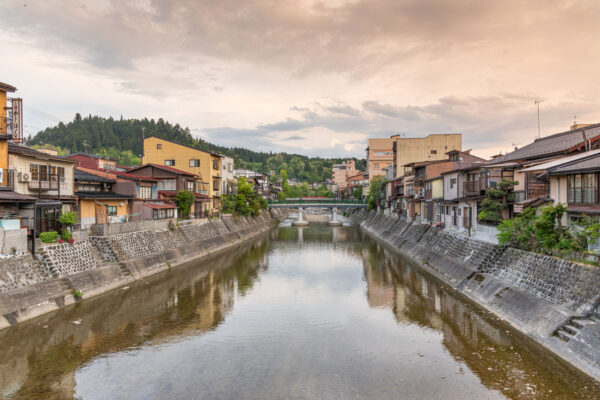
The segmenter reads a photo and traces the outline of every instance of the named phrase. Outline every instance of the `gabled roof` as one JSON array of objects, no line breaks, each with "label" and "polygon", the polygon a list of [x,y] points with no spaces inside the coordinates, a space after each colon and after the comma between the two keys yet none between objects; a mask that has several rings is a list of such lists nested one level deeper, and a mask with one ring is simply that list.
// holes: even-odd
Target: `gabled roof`
[{"label": "gabled roof", "polygon": [[196,177],[198,175],[181,170],[168,166],[161,165],[157,164],[149,163],[142,166],[136,167],[135,167],[129,170],[129,173],[139,170],[148,166],[154,167],[163,170],[174,173],[179,175],[183,175]]},{"label": "gabled roof", "polygon": [[589,157],[569,163],[548,171],[548,175],[560,175],[573,173],[580,172],[587,172],[600,171],[600,153],[597,153]]},{"label": "gabled roof", "polygon": [[75,180],[84,181],[103,182],[108,183],[115,183],[116,181],[107,177],[105,177],[94,174],[84,171],[82,171],[77,168],[75,168],[74,174],[74,178]]},{"label": "gabled roof", "polygon": [[0,91],[7,92],[14,92],[17,90],[16,87],[6,83],[0,82]]},{"label": "gabled roof", "polygon": [[73,153],[66,156],[64,157],[69,158],[75,156],[83,156],[96,159],[100,159],[114,161],[119,161],[116,159],[111,157],[105,156],[101,156],[89,153],[81,152],[75,152],[77,153]]},{"label": "gabled roof", "polygon": [[56,156],[41,152],[22,145],[8,142],[8,149],[9,153],[18,154],[43,160],[47,160],[63,162],[68,163],[73,163],[76,161],[69,159],[65,158],[61,156]]},{"label": "gabled roof", "polygon": [[514,151],[495,158],[488,164],[495,164],[504,162],[538,158],[560,154],[565,154],[576,149],[587,141],[600,139],[600,124],[594,124],[592,125],[544,137],[537,139],[532,143]]},{"label": "gabled roof", "polygon": [[569,165],[575,162],[581,162],[582,160],[586,160],[590,158],[594,158],[600,167],[600,160],[594,157],[600,156],[600,150],[591,150],[591,151],[580,153],[570,156],[557,159],[543,163],[532,166],[521,170],[521,172],[528,172],[544,170],[551,170],[563,166]]},{"label": "gabled roof", "polygon": [[120,194],[112,192],[88,191],[76,191],[75,194],[81,199],[99,199],[108,200],[133,199],[133,195]]}]

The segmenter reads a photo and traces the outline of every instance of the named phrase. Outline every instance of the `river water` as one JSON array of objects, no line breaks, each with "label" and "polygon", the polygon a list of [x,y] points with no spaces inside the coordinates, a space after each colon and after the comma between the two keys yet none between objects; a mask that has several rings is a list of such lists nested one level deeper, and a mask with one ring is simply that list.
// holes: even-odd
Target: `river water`
[{"label": "river water", "polygon": [[80,303],[0,332],[0,397],[12,399],[443,399],[573,399],[600,398],[599,384],[576,371],[420,270],[362,235],[355,227],[310,226],[303,228],[281,227],[245,248],[185,266]]}]

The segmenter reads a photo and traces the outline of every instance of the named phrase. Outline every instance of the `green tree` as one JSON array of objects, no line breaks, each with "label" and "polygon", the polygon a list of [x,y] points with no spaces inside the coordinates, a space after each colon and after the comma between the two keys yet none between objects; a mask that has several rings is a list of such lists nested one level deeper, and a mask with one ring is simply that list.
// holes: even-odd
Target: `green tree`
[{"label": "green tree", "polygon": [[376,209],[378,200],[383,196],[383,189],[385,182],[384,178],[381,176],[376,176],[370,181],[369,191],[367,195],[367,201],[368,209]]},{"label": "green tree", "polygon": [[363,190],[362,186],[361,186],[354,189],[352,194],[354,199],[358,200],[362,199],[363,194]]},{"label": "green tree", "polygon": [[178,208],[179,218],[185,218],[190,216],[191,207],[194,202],[194,194],[190,191],[179,191],[176,196],[175,202]]},{"label": "green tree", "polygon": [[252,184],[243,177],[239,177],[237,184],[237,193],[234,195],[229,195],[224,197],[222,205],[223,205],[223,211],[227,213],[233,213],[237,215],[248,216],[256,216],[260,215],[261,210],[267,208],[267,201],[255,192]]},{"label": "green tree", "polygon": [[486,198],[482,201],[480,212],[478,216],[478,220],[482,221],[497,222],[501,222],[503,211],[507,209],[510,203],[514,201],[514,195],[512,192],[512,188],[519,183],[516,181],[511,181],[504,179],[499,183],[497,188],[489,188],[486,192]]}]

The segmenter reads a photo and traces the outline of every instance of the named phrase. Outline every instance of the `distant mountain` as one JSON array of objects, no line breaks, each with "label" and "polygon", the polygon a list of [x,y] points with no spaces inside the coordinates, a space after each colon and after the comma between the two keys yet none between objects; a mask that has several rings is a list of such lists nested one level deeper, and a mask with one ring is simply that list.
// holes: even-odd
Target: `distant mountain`
[{"label": "distant mountain", "polygon": [[[280,169],[286,169],[289,178],[311,183],[323,181],[331,176],[331,166],[344,160],[340,158],[328,159],[286,153],[258,152],[242,148],[229,148],[216,145],[191,135],[189,128],[184,128],[177,124],[172,124],[162,119],[122,119],[105,118],[94,116],[83,117],[77,112],[73,121],[66,124],[60,123],[56,126],[41,131],[27,141],[27,145],[38,145],[51,144],[70,152],[85,152],[112,156],[127,164],[139,163],[139,157],[142,153],[142,133],[146,136],[154,136],[202,150],[215,152],[234,158],[236,168],[248,168],[267,174],[272,170],[279,174]],[[365,169],[365,159],[355,159],[358,169]]]}]

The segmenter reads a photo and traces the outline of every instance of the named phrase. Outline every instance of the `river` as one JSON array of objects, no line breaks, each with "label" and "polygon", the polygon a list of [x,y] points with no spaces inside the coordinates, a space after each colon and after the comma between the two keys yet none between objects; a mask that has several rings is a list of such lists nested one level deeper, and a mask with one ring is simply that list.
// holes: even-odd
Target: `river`
[{"label": "river", "polygon": [[575,370],[432,277],[362,235],[356,227],[332,227],[313,225],[304,228],[280,227],[245,248],[212,257],[167,272],[1,331],[0,336],[0,396],[10,399],[410,399],[600,399],[599,384]]}]

